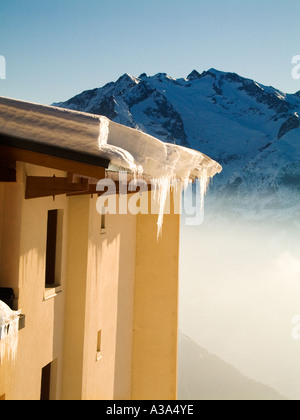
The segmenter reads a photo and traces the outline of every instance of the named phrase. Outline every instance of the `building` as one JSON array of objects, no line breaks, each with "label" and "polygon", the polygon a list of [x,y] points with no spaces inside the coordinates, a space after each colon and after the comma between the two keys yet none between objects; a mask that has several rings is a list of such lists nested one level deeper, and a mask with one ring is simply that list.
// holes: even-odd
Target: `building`
[{"label": "building", "polygon": [[[157,240],[157,214],[100,214],[96,208],[101,193],[97,189],[97,180],[118,177],[118,168],[132,172],[144,168],[148,177],[157,177],[157,168],[170,158],[170,149],[163,155],[166,145],[141,132],[110,122],[102,117],[1,98],[0,99],[0,299],[5,299],[13,310],[21,312],[16,357],[2,357],[0,368],[0,399],[15,400],[161,399],[176,399],[177,381],[177,323],[179,240],[180,216],[172,206],[170,213],[164,215],[162,236]],[[198,162],[188,176],[195,175],[204,168],[210,178],[221,169],[217,163],[200,154]],[[122,198],[117,188],[115,197],[117,205]],[[183,149],[180,162],[184,164],[187,151]],[[140,193],[150,200],[151,190]],[[126,185],[126,200],[132,195]],[[134,144],[149,146],[136,150]],[[168,191],[171,196],[180,194]]]}]

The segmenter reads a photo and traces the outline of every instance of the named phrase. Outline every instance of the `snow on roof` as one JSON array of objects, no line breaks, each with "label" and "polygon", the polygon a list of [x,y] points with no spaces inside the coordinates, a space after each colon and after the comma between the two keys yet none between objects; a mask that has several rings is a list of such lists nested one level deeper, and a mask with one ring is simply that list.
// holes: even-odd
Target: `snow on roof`
[{"label": "snow on roof", "polygon": [[111,165],[124,168],[137,173],[142,173],[156,179],[166,176],[171,176],[182,179],[206,176],[210,178],[223,170],[219,164],[205,155],[197,151],[176,145],[163,142],[149,135],[135,129],[130,128],[111,121],[105,117],[64,109],[0,97],[0,134],[22,140],[19,145],[30,141],[33,146],[52,146],[69,151],[75,152],[93,158],[96,165],[98,158],[107,159]]}]

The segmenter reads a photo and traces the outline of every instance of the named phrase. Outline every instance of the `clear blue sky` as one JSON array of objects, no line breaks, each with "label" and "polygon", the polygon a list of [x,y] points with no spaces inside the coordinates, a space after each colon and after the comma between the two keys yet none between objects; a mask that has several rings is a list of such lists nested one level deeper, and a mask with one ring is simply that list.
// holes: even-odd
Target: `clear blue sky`
[{"label": "clear blue sky", "polygon": [[293,56],[300,55],[300,0],[0,0],[0,54],[6,58],[6,80],[0,80],[0,95],[47,104],[66,99],[84,90],[102,86],[108,82],[114,81],[125,72],[137,76],[145,71],[149,76],[164,71],[175,78],[185,77],[195,68],[200,72],[212,67],[225,71],[232,71],[267,85],[271,85],[290,93],[300,90],[300,80],[294,80],[291,75]]}]

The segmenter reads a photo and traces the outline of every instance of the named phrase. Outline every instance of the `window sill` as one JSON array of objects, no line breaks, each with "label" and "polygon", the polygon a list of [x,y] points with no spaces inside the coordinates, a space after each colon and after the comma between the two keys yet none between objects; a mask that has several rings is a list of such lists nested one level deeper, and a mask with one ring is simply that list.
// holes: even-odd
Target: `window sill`
[{"label": "window sill", "polygon": [[46,285],[43,298],[44,298],[44,301],[48,300],[55,297],[60,293],[62,292],[62,286],[58,285]]}]

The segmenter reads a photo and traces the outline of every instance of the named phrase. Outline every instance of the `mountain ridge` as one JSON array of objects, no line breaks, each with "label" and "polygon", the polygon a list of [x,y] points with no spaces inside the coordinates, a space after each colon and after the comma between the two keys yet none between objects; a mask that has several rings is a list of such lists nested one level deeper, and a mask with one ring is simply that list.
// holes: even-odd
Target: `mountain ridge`
[{"label": "mountain ridge", "polygon": [[[214,179],[214,187],[209,195],[216,198],[222,208],[229,206],[231,211],[244,217],[249,209],[257,217],[270,217],[269,207],[273,209],[273,217],[290,218],[291,213],[284,210],[288,201],[292,203],[294,217],[300,215],[300,207],[295,197],[299,190],[300,176],[299,154],[300,150],[300,91],[293,94],[287,94],[273,87],[264,85],[234,73],[220,71],[213,68],[201,73],[194,69],[186,78],[175,79],[164,73],[158,73],[152,77],[143,72],[138,78],[125,73],[115,82],[111,82],[102,87],[85,91],[67,101],[53,104],[55,106],[103,115],[114,121],[143,131],[163,141],[174,143],[201,151],[220,163],[223,167],[223,172]],[[272,200],[266,197],[265,192],[273,192]]]},{"label": "mountain ridge", "polygon": [[231,365],[201,347],[188,337],[180,332],[179,339],[179,379],[178,398],[184,400],[288,400],[272,388],[266,385],[248,378]]}]

